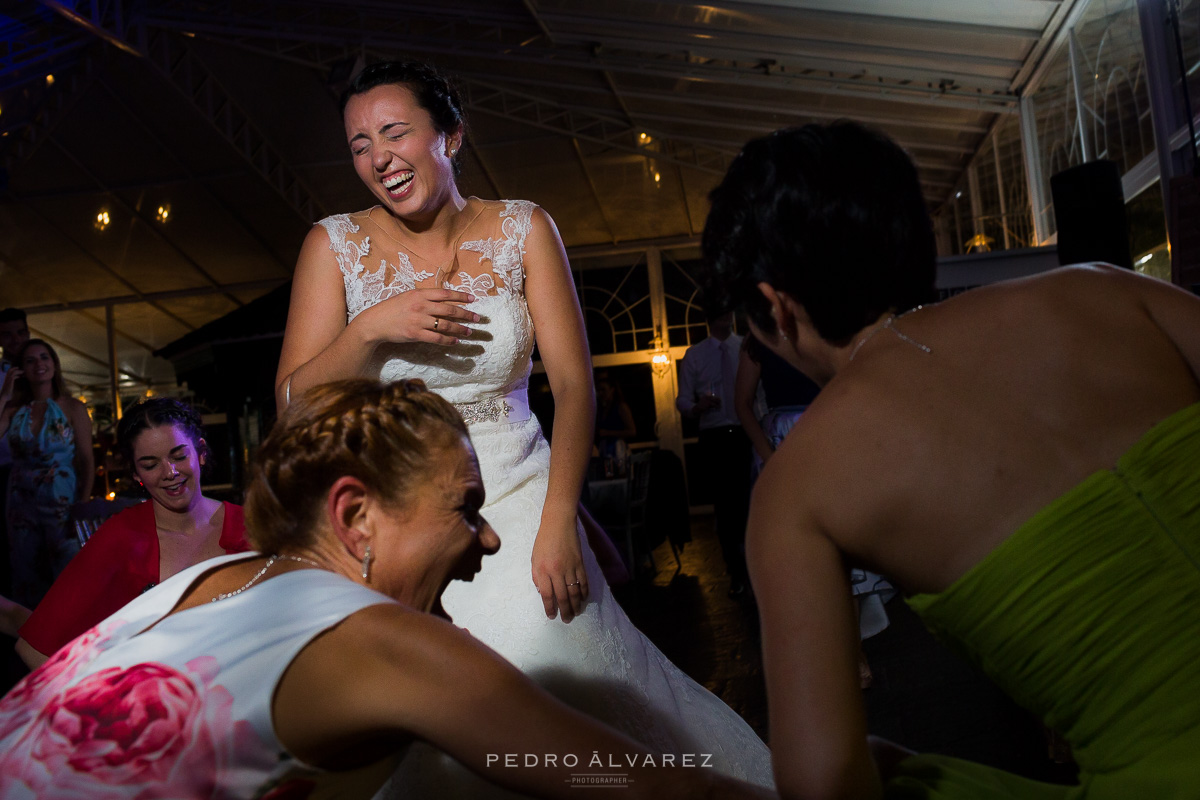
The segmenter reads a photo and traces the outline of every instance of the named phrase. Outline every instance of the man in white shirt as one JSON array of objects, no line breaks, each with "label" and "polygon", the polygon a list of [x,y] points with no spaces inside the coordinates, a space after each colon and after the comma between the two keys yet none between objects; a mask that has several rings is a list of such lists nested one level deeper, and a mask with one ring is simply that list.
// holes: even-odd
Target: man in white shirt
[{"label": "man in white shirt", "polygon": [[734,404],[735,382],[742,338],[732,332],[733,314],[728,313],[708,319],[709,337],[691,346],[679,366],[680,393],[675,403],[685,417],[699,418],[699,460],[713,499],[717,531],[730,580],[730,595],[738,595],[744,591],[748,582],[744,553],[745,530],[748,511],[750,468],[750,443],[738,419]]}]

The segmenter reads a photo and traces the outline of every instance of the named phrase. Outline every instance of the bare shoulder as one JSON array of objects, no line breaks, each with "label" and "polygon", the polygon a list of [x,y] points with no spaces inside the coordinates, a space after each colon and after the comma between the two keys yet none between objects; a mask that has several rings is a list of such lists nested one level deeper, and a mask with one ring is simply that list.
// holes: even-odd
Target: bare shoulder
[{"label": "bare shoulder", "polygon": [[433,714],[450,699],[446,692],[470,685],[472,691],[494,689],[511,671],[503,660],[464,631],[443,619],[394,603],[380,603],[355,612],[309,644],[294,660],[278,690],[276,705],[277,719],[287,725],[313,726],[330,734],[331,728],[321,717],[319,706],[338,717],[331,729],[354,730],[385,729],[420,732],[423,715]]},{"label": "bare shoulder", "polygon": [[77,414],[81,412],[86,413],[86,405],[79,400],[68,395],[64,395],[56,400],[64,411]]},{"label": "bare shoulder", "polygon": [[999,283],[994,286],[1001,293],[1019,294],[1042,293],[1055,298],[1068,294],[1077,300],[1086,299],[1102,302],[1128,302],[1136,297],[1162,292],[1187,294],[1177,287],[1158,279],[1104,263],[1082,263],[1065,266],[1029,277]]},{"label": "bare shoulder", "polygon": [[331,244],[331,239],[328,224],[337,217],[327,217],[312,226],[305,238],[302,247],[301,262],[305,261],[304,257],[312,251],[329,251]]},{"label": "bare shoulder", "polygon": [[878,519],[888,517],[896,502],[921,491],[922,459],[935,456],[929,451],[928,419],[881,384],[848,376],[831,381],[800,419],[767,466],[756,487],[756,504],[760,493],[771,498],[781,512],[803,518],[805,526],[820,531],[846,546],[857,532],[871,529]]},{"label": "bare shoulder", "polygon": [[88,419],[87,409],[86,404],[75,398],[65,395],[57,401],[64,412],[73,422],[77,422]]},{"label": "bare shoulder", "polygon": [[336,629],[336,648],[341,659],[345,659],[346,648],[351,648],[364,664],[387,664],[389,670],[399,666],[415,667],[421,664],[445,661],[452,662],[455,658],[467,655],[474,657],[492,654],[468,633],[446,620],[431,614],[419,611],[398,603],[382,603],[364,608],[348,617]]}]

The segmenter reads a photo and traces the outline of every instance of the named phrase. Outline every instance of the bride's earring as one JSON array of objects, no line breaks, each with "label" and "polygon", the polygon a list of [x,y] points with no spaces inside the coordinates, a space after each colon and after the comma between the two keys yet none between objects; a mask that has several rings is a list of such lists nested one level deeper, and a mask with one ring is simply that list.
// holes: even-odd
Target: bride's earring
[{"label": "bride's earring", "polygon": [[364,580],[368,580],[371,557],[371,550],[370,545],[367,545],[362,560],[362,577]]}]

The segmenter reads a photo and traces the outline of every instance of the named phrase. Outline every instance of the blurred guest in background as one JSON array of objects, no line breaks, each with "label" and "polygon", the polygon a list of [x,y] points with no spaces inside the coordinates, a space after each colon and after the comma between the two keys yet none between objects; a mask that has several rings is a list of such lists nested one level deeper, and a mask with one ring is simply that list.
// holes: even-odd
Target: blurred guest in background
[{"label": "blurred guest in background", "polygon": [[13,573],[12,599],[28,608],[37,605],[53,580],[80,549],[69,523],[71,506],[91,497],[94,467],[91,421],[84,404],[68,395],[57,352],[44,340],[30,338],[17,356],[16,380],[3,383],[12,393],[0,396],[0,435],[7,435],[13,458],[9,484],[7,515],[10,561]]},{"label": "blurred guest in background", "polygon": [[632,412],[623,395],[620,385],[613,380],[607,371],[597,371],[594,379],[597,403],[596,416],[596,435],[595,444],[600,458],[622,461],[627,453],[628,440],[636,436],[637,432]]},{"label": "blurred guest in background", "polygon": [[110,517],[95,533],[77,557],[69,564],[19,632],[17,651],[31,668],[153,586],[192,565],[216,556],[247,551],[242,507],[203,496],[200,475],[210,458],[198,413],[175,398],[161,397],[144,400],[126,411],[117,428],[122,455],[151,499]]},{"label": "blurred guest in background", "polygon": [[[821,390],[817,384],[763,344],[751,333],[745,339],[738,369],[735,401],[739,417],[755,450],[751,477],[756,478],[770,456],[781,445],[788,433]],[[851,593],[855,599],[861,638],[866,639],[884,630],[890,623],[884,604],[894,596],[895,590],[885,578],[868,570],[855,568],[850,570]],[[867,689],[873,682],[873,675],[864,651],[859,649],[860,686]],[[763,390],[767,411],[760,421],[756,418],[754,406],[760,383]]]},{"label": "blurred guest in background", "polygon": [[742,338],[733,332],[733,315],[730,311],[708,319],[709,336],[688,348],[679,367],[680,392],[675,404],[683,416],[699,419],[699,460],[714,507],[716,529],[730,581],[730,595],[740,595],[748,585],[744,552],[745,528],[748,510],[750,479],[750,442],[736,413],[735,386]]},{"label": "blurred guest in background", "polygon": [[[757,474],[820,390],[816,383],[760,343],[751,333],[745,337],[737,371],[735,394],[735,405],[738,417],[753,447],[754,455],[752,474]],[[766,412],[759,420],[754,408],[760,385],[764,396]]]},{"label": "blurred guest in background", "polygon": [[[0,311],[0,387],[0,397],[12,397],[13,383],[20,373],[14,371],[16,354],[30,337],[25,312],[16,308],[7,308]],[[6,505],[12,456],[7,437],[0,435],[0,596],[11,593],[11,569],[8,557],[6,526]]]}]

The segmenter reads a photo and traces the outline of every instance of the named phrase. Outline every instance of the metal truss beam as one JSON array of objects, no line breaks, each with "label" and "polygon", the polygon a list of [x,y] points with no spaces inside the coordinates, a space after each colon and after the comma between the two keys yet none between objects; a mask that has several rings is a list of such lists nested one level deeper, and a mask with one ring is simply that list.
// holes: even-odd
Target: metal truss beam
[{"label": "metal truss beam", "polygon": [[[35,329],[30,329],[35,337],[50,342],[56,349],[68,352],[103,367],[107,370],[111,370],[111,364],[43,332]],[[152,381],[131,371],[118,367],[117,371],[138,383],[150,385]]]},{"label": "metal truss beam", "polygon": [[[848,41],[833,42],[775,33],[751,32],[683,24],[628,25],[611,17],[586,16],[573,14],[543,15],[548,22],[555,24],[557,40],[561,43],[593,43],[651,52],[674,52],[684,48],[693,55],[738,60],[776,58],[808,68],[847,73],[868,72],[901,80],[925,80],[935,83],[948,77],[964,85],[993,88],[1004,91],[1009,80],[977,72],[959,72],[916,64],[934,64],[951,60],[956,64],[993,71],[1015,71],[1023,65],[1020,60],[965,54],[948,55],[905,47],[856,44]],[[564,30],[564,23],[581,27]]]},{"label": "metal truss beam", "polygon": [[[68,150],[56,141],[51,140],[55,147],[72,162],[80,172],[94,182],[99,189],[111,198],[135,220],[139,221],[150,234],[176,253],[186,263],[207,282],[215,288],[220,289],[220,284],[210,273],[164,234],[139,208],[132,205],[107,187],[104,182],[93,173]],[[230,293],[224,295],[237,306],[241,307],[243,303]]]},{"label": "metal truss beam", "polygon": [[[861,64],[824,65],[768,63],[761,52],[737,52],[727,61],[697,60],[675,49],[649,56],[642,43],[621,55],[613,42],[580,41],[581,46],[531,46],[533,40],[545,37],[525,20],[489,19],[473,12],[468,20],[461,13],[441,11],[438,27],[419,26],[421,16],[433,18],[436,13],[427,7],[404,4],[405,19],[402,24],[390,18],[377,26],[375,17],[348,17],[344,11],[306,23],[291,16],[284,27],[258,4],[245,3],[227,17],[157,9],[147,12],[146,23],[198,34],[208,33],[226,43],[239,41],[257,49],[274,49],[280,57],[295,57],[299,49],[309,51],[298,58],[305,62],[314,61],[313,49],[335,50],[315,60],[345,58],[347,41],[361,42],[363,46],[386,50],[572,68],[761,86],[765,88],[793,88],[815,93],[957,107],[973,110],[1011,113],[1018,97],[1008,92],[1008,80],[992,80],[987,87],[948,84],[946,74],[933,70],[905,70],[896,76],[866,75]],[[310,1],[289,4],[292,9],[328,5]]]},{"label": "metal truss beam", "polygon": [[85,57],[76,68],[56,75],[53,85],[47,85],[44,81],[28,93],[26,111],[5,109],[17,115],[22,121],[21,125],[4,137],[3,167],[11,173],[31,157],[65,116],[86,93],[96,78],[92,57]]},{"label": "metal truss beam", "polygon": [[[902,30],[922,32],[935,31],[954,33],[995,36],[1036,40],[1041,33],[1041,29],[1032,27],[986,25],[973,22],[884,15],[861,12],[833,11],[815,8],[797,8],[793,0],[777,0],[773,3],[750,0],[732,0],[737,9],[760,13],[779,13],[785,9],[792,13],[797,25],[813,21],[831,22],[844,24],[861,23],[891,27],[898,32]],[[694,0],[655,0],[656,4],[695,8]]]},{"label": "metal truss beam", "polygon": [[141,55],[126,40],[126,19],[123,10],[122,0],[71,0],[65,3],[58,0],[39,0],[41,4],[95,36],[120,49],[134,55]]},{"label": "metal truss beam", "polygon": [[4,50],[0,54],[0,85],[7,87],[12,85],[7,79],[13,76],[24,74],[29,75],[36,73],[35,77],[41,78],[41,71],[33,69],[48,62],[52,64],[59,63],[63,57],[89,44],[91,40],[77,35],[64,35],[34,43],[29,43],[17,38],[4,43]]},{"label": "metal truss beam", "polygon": [[[58,311],[67,310],[103,327],[107,323],[102,319],[98,319],[92,314],[82,308],[76,308],[70,307],[70,302],[62,298],[59,303]],[[7,267],[15,270],[23,275],[29,280],[35,280],[32,270],[16,262],[9,253],[0,251],[0,256],[4,261]],[[138,346],[152,353],[154,348],[148,344],[124,331],[116,330],[117,334]],[[55,284],[43,281],[42,286],[54,286]],[[50,295],[61,297],[57,292],[51,290]],[[26,313],[37,313],[27,310]]]},{"label": "metal truss beam", "polygon": [[144,32],[146,58],[170,84],[192,103],[217,133],[243,157],[246,161],[306,223],[310,224],[327,215],[326,210],[313,192],[245,112],[190,49],[171,32],[149,29]]},{"label": "metal truss beam", "polygon": [[110,98],[130,116],[138,121],[143,130],[175,163],[190,184],[200,186],[211,201],[223,210],[249,236],[260,245],[265,253],[279,266],[284,274],[290,276],[292,272],[290,265],[284,263],[258,232],[251,227],[241,214],[227,204],[208,184],[205,180],[200,179],[176,156],[174,151],[153,132],[141,116],[135,113],[120,97],[114,89],[101,79],[100,84],[107,92]]},{"label": "metal truss beam", "polygon": [[[574,94],[606,94],[619,92],[622,108],[631,118],[638,116],[636,111],[628,109],[622,99],[647,101],[660,108],[662,103],[675,103],[775,115],[828,119],[851,117],[858,120],[880,125],[914,126],[968,133],[982,134],[987,132],[988,127],[971,122],[958,123],[923,119],[916,115],[903,116],[870,114],[866,115],[849,111],[829,111],[815,110],[782,98],[777,101],[749,101],[732,97],[717,97],[691,92],[671,92],[651,91],[628,87],[620,88],[589,85],[576,82],[520,76],[505,77],[506,82],[568,91]],[[484,78],[482,73],[466,71],[459,73],[459,77],[471,80]]]},{"label": "metal truss beam", "polygon": [[609,233],[609,237],[614,243],[618,241],[614,228],[609,218],[587,163],[577,139],[572,138],[571,142],[576,156],[584,173],[585,178],[591,190],[595,202],[605,226]]},{"label": "metal truss beam", "polygon": [[206,118],[217,133],[241,155],[248,163],[307,224],[327,215],[325,210],[315,195],[244,111],[191,50],[171,32],[145,26],[140,19],[125,19],[121,0],[78,0],[69,8],[56,0],[40,0],[46,5],[105,41],[144,59]]},{"label": "metal truss beam", "polygon": [[63,229],[56,221],[40,211],[32,204],[24,206],[47,225],[58,232],[61,237],[75,246],[84,257],[131,291],[134,295],[177,323],[189,331],[194,331],[196,327],[169,310],[156,301],[147,299],[145,294],[108,264],[93,254],[80,242]]},{"label": "metal truss beam", "polygon": [[228,284],[224,284],[219,287],[199,287],[190,289],[174,290],[115,296],[79,301],[68,301],[23,307],[24,312],[31,315],[98,308],[110,306],[146,303],[153,305],[159,301],[166,300],[207,296],[219,293],[268,289],[274,289],[287,280],[277,278]]},{"label": "metal truss beam", "polygon": [[[476,80],[463,82],[461,87],[464,107],[476,112],[488,114],[579,139],[723,176],[731,159],[728,152],[690,143],[656,129],[636,131],[625,121],[576,108],[569,108],[544,98]],[[660,140],[666,140],[664,149],[652,150],[637,144],[638,132],[645,132]]]}]

